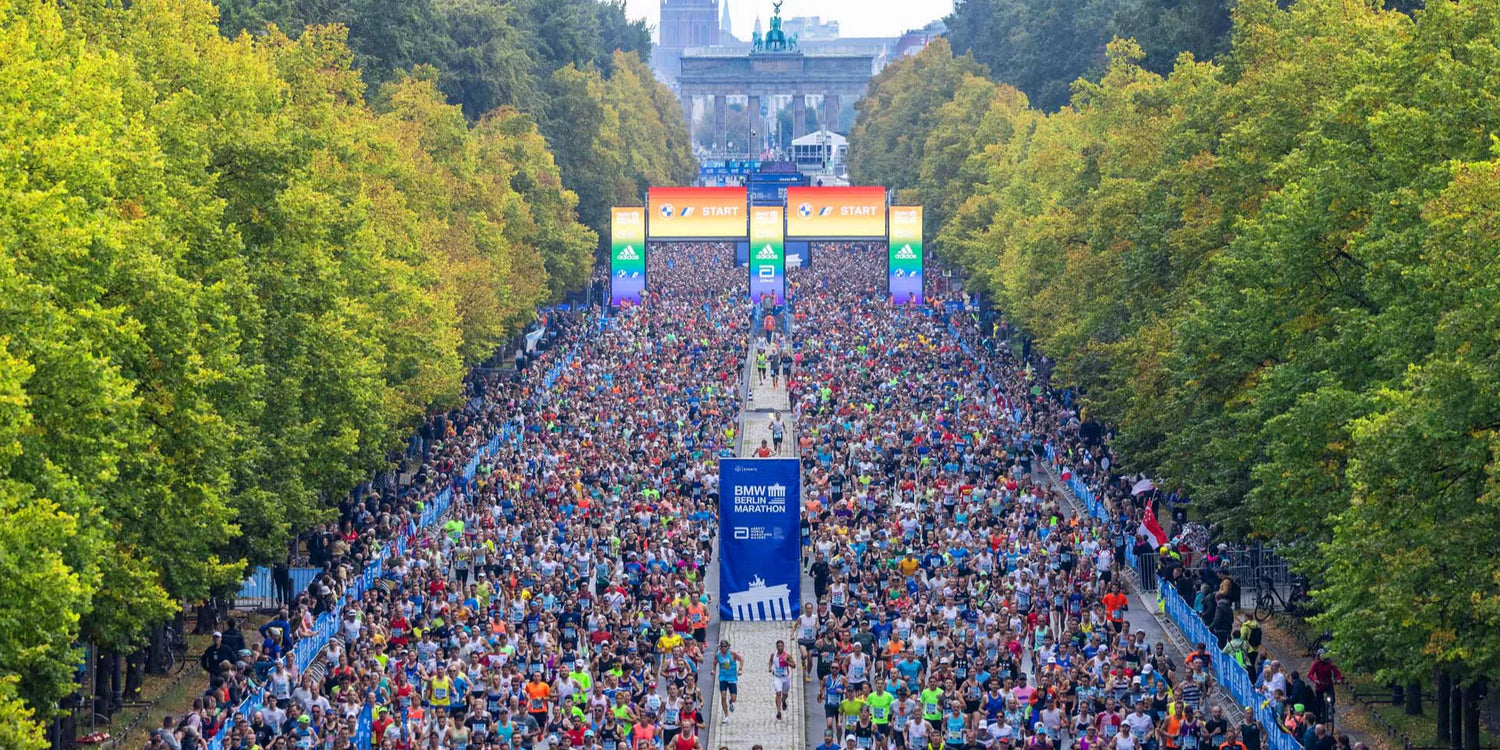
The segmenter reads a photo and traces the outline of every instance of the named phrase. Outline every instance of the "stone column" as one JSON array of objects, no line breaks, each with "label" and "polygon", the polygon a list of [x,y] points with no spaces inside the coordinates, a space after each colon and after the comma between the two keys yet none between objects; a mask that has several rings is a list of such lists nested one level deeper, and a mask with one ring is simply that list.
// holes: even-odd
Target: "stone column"
[{"label": "stone column", "polygon": [[831,132],[837,129],[841,108],[841,96],[837,94],[825,94],[823,100],[823,127]]},{"label": "stone column", "polygon": [[797,93],[792,96],[793,114],[792,139],[796,139],[806,134],[805,128],[806,110],[806,105],[805,94]]},{"label": "stone column", "polygon": [[727,111],[727,96],[723,94],[714,95],[714,147],[716,151],[722,154],[726,147]]},{"label": "stone column", "polygon": [[693,96],[689,95],[680,95],[679,99],[682,109],[688,136],[688,141],[692,149],[695,121],[694,116],[695,102]]},{"label": "stone column", "polygon": [[759,153],[763,135],[764,121],[760,114],[761,98],[757,95],[749,95],[747,107],[749,126],[746,136],[746,152],[753,158]]}]

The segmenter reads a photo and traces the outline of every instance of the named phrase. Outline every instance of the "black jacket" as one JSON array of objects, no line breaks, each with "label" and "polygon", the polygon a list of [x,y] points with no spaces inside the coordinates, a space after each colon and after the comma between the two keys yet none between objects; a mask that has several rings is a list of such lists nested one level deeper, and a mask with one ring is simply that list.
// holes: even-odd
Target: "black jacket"
[{"label": "black jacket", "polygon": [[200,658],[200,666],[211,675],[217,674],[217,670],[220,663],[226,661],[232,664],[237,660],[237,651],[224,644],[222,640],[217,644],[210,643]]}]

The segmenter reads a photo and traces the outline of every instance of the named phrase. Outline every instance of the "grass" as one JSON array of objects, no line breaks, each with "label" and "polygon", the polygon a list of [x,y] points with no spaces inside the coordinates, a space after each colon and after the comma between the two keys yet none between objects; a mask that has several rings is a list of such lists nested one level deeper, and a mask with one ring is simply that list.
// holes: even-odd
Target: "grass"
[{"label": "grass", "polygon": [[[1388,698],[1389,687],[1366,674],[1346,674],[1349,685],[1362,695],[1379,694],[1382,698],[1366,698],[1367,702],[1358,706],[1378,717],[1377,726],[1388,727],[1399,736],[1405,735],[1414,747],[1447,747],[1448,743],[1438,741],[1436,729],[1436,705],[1431,685],[1424,685],[1422,715],[1408,716],[1402,706],[1392,705]],[[1497,747],[1497,736],[1481,724],[1480,731],[1480,747]]]},{"label": "grass", "polygon": [[[1389,687],[1369,674],[1345,672],[1347,684],[1339,687],[1338,724],[1344,730],[1378,750],[1403,750],[1403,736],[1415,748],[1447,748],[1448,742],[1439,742],[1436,731],[1436,707],[1431,685],[1424,685],[1423,715],[1408,716],[1403,706],[1391,704]],[[1306,624],[1299,619],[1279,614],[1266,623],[1267,642],[1275,646],[1274,655],[1292,668],[1304,670],[1308,661],[1303,644],[1309,642]],[[1481,747],[1497,748],[1497,737],[1481,723]],[[1365,697],[1362,701],[1354,698],[1355,692]]]},{"label": "grass", "polygon": [[[110,724],[99,728],[110,733],[112,739],[99,747],[111,750],[117,748],[128,750],[144,746],[152,730],[159,727],[163,716],[179,718],[190,710],[194,699],[202,695],[207,686],[207,678],[196,661],[208,646],[211,635],[185,635],[188,646],[185,657],[189,663],[180,674],[146,675],[139,695],[131,700],[149,704],[141,707],[127,707],[114,715]],[[235,617],[241,619],[247,640],[253,638],[255,629],[268,620],[268,615],[242,611],[234,613]],[[87,722],[80,722],[77,735],[82,736],[89,733]]]}]

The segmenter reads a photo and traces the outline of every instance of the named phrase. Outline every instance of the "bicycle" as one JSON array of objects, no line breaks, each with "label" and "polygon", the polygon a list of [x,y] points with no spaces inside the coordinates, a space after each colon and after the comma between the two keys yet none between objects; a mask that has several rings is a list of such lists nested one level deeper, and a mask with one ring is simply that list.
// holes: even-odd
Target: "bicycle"
[{"label": "bicycle", "polygon": [[1257,590],[1253,615],[1257,620],[1264,621],[1274,615],[1278,608],[1283,612],[1291,612],[1291,600],[1281,595],[1275,582],[1270,577],[1263,577]]},{"label": "bicycle", "polygon": [[184,635],[169,625],[163,629],[163,639],[166,645],[164,656],[164,673],[176,675],[181,673],[190,661],[188,657],[188,644]]}]

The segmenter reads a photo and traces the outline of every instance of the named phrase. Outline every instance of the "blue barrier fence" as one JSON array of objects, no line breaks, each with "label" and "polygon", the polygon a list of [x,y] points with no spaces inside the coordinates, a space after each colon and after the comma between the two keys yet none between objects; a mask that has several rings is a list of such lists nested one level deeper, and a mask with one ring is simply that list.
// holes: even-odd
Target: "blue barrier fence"
[{"label": "blue barrier fence", "polygon": [[[1214,648],[1212,668],[1216,679],[1237,704],[1253,708],[1256,718],[1262,728],[1270,750],[1301,750],[1301,745],[1292,735],[1282,730],[1279,720],[1265,704],[1262,698],[1255,690],[1252,681],[1243,667],[1224,651]],[[1190,641],[1215,644],[1216,638],[1175,589],[1163,581],[1158,581],[1158,594],[1167,615]]]},{"label": "blue barrier fence", "polygon": [[[276,596],[273,569],[262,566],[255,569],[242,585],[236,597],[236,606],[273,606],[276,602]],[[293,594],[307,589],[313,579],[322,572],[320,568],[306,567],[294,567],[289,570],[291,580],[290,589]]]},{"label": "blue barrier fence", "polygon": [[[1213,650],[1212,669],[1218,682],[1238,705],[1253,708],[1270,750],[1301,750],[1301,745],[1294,737],[1282,730],[1279,720],[1269,708],[1265,707],[1248,674],[1229,654],[1211,645]],[[1158,599],[1164,612],[1190,643],[1217,644],[1217,639],[1177,591],[1165,581],[1158,579],[1157,584]],[[1108,523],[1108,511],[1091,490],[1075,476],[1070,476],[1065,483],[1093,517]],[[1138,561],[1131,547],[1127,544],[1124,549],[1125,562],[1138,571]],[[1048,460],[1055,466],[1057,462],[1055,445],[1048,444],[1045,449]]]}]

